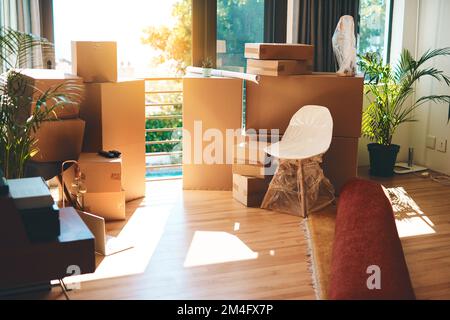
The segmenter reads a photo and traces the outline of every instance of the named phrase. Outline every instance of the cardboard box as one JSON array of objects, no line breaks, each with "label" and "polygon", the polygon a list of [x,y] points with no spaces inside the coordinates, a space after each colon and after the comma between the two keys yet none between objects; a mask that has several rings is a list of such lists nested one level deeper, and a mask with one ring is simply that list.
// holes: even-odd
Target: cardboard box
[{"label": "cardboard box", "polygon": [[106,220],[123,220],[126,218],[125,209],[125,194],[124,190],[119,192],[104,192],[92,193],[88,192],[83,195],[83,210],[85,211],[102,217]]},{"label": "cardboard box", "polygon": [[261,76],[260,83],[247,82],[246,99],[246,129],[279,129],[280,133],[284,133],[293,115],[302,107],[306,105],[319,105],[327,107],[330,111],[333,118],[333,135],[344,137],[360,137],[363,99],[363,77],[339,77],[334,73],[314,73],[310,75],[301,75],[277,77]]},{"label": "cardboard box", "polygon": [[232,172],[233,174],[237,174],[245,176],[261,178],[265,179],[266,178],[272,177],[275,173],[278,166],[278,162],[276,161],[272,161],[271,166],[268,167],[263,165],[245,164],[240,164],[234,163],[232,166]]},{"label": "cardboard box", "polygon": [[83,151],[96,153],[100,150],[119,150],[122,154],[122,186],[125,191],[127,201],[143,197],[145,193],[145,91],[143,80],[135,80],[133,81],[123,81],[115,83],[92,83],[86,84],[85,100],[82,105],[80,117],[86,121],[86,131],[83,146]]},{"label": "cardboard box", "polygon": [[233,174],[233,198],[248,207],[259,207],[261,204],[270,183],[270,179],[262,179],[254,177],[250,177],[237,174]]},{"label": "cardboard box", "polygon": [[314,57],[314,46],[310,45],[302,44],[292,44],[270,43],[245,43],[245,58],[251,59],[272,60],[308,60],[312,61]]},{"label": "cardboard box", "polygon": [[81,153],[78,162],[81,172],[81,176],[84,181],[87,191],[91,193],[102,192],[118,192],[122,191],[121,175],[122,167],[122,162],[121,158],[116,158],[112,159],[103,157],[95,153]]},{"label": "cardboard box", "polygon": [[270,145],[270,143],[263,141],[251,141],[247,142],[242,142],[236,145],[233,149],[233,159],[234,163],[241,164],[254,164],[266,166],[270,166],[272,157],[265,152],[264,148]]},{"label": "cardboard box", "polygon": [[32,157],[32,161],[39,162],[53,162],[69,160],[76,160],[81,152],[85,127],[85,122],[80,119],[69,119],[67,120],[44,121],[34,136],[37,141],[36,146],[39,151],[36,155]]},{"label": "cardboard box", "polygon": [[343,185],[350,179],[357,176],[357,169],[358,165],[357,161],[358,145],[358,138],[333,137],[329,150],[323,155],[323,168],[325,176],[330,179],[331,182],[334,186],[337,193],[339,194]]},{"label": "cardboard box", "polygon": [[259,75],[273,76],[292,75],[298,75],[311,74],[313,69],[311,61],[307,60],[265,60],[247,59],[247,73]]},{"label": "cardboard box", "polygon": [[[57,70],[47,69],[17,69],[23,76],[28,85],[28,89],[25,95],[29,95],[31,99],[29,115],[35,110],[37,99],[49,90],[53,90],[57,89],[57,92],[83,94],[83,81],[80,77]],[[79,110],[80,106],[78,101],[77,103],[68,103],[57,107],[54,111],[57,119],[70,119],[77,118],[79,114]],[[55,104],[55,100],[49,99],[46,103],[46,107],[51,109]],[[67,87],[57,87],[65,84]],[[77,86],[77,88],[70,88],[70,86]],[[56,118],[53,115],[49,118]]]},{"label": "cardboard box", "polygon": [[[227,129],[237,132],[240,130],[242,121],[242,101],[243,83],[242,79],[222,78],[205,78],[193,76],[183,78],[183,129],[190,134],[190,140],[187,134],[183,136],[183,189],[232,190],[232,150],[238,138],[233,138],[226,143]],[[212,142],[202,138],[206,132],[213,132],[221,134],[224,142],[221,150],[217,150],[217,161],[212,162],[204,161],[203,153]],[[196,124],[201,124],[201,128],[196,129]]]},{"label": "cardboard box", "polygon": [[110,41],[72,41],[72,72],[83,78],[85,82],[89,83],[94,82],[116,82],[118,78],[117,63],[117,43]]}]

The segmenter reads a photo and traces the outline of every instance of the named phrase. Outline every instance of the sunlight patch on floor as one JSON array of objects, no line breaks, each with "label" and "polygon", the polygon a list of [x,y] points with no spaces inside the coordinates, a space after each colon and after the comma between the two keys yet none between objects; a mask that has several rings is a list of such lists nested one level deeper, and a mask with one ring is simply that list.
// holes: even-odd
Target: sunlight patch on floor
[{"label": "sunlight patch on floor", "polygon": [[396,220],[396,225],[400,238],[422,235],[432,234],[436,233],[432,222],[419,207],[415,201],[411,198],[403,187],[395,187],[393,188],[386,188],[386,191],[390,197]]},{"label": "sunlight patch on floor", "polygon": [[133,248],[105,257],[98,266],[95,273],[65,278],[66,283],[89,281],[138,274],[143,273],[146,269],[164,231],[165,225],[170,214],[171,210],[171,206],[162,206],[158,207],[153,207],[154,212],[149,212],[149,208],[138,208],[117,237],[121,241],[132,244]]},{"label": "sunlight patch on floor", "polygon": [[191,243],[184,263],[184,267],[190,267],[215,264],[238,261],[250,260],[258,258],[258,253],[253,251],[242,241],[235,235],[226,232],[208,231],[196,231],[194,235]]}]

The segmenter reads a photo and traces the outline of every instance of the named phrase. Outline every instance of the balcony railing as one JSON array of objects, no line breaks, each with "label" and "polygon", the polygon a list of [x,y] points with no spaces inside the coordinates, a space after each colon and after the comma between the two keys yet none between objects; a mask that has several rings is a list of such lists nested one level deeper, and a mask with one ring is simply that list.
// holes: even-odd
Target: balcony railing
[{"label": "balcony railing", "polygon": [[146,149],[146,176],[147,180],[178,179],[182,177],[182,117],[181,113],[183,100],[182,89],[182,78],[176,77],[160,77],[156,78],[146,78],[146,92],[145,90],[146,102],[145,108],[146,114],[146,141],[145,145]]}]

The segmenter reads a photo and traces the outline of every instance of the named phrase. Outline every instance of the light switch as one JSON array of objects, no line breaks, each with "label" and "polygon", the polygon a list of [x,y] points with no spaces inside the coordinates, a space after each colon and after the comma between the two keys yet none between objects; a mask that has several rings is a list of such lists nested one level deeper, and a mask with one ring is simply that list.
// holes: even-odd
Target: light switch
[{"label": "light switch", "polygon": [[437,141],[437,151],[445,153],[447,148],[447,140],[444,138],[439,138]]}]

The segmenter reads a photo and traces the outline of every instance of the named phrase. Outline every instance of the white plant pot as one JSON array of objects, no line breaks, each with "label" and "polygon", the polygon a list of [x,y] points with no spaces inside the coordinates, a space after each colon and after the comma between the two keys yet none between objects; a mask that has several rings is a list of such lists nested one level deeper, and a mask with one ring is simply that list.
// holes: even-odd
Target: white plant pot
[{"label": "white plant pot", "polygon": [[203,68],[203,76],[206,77],[211,77],[212,69],[213,68]]}]

